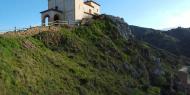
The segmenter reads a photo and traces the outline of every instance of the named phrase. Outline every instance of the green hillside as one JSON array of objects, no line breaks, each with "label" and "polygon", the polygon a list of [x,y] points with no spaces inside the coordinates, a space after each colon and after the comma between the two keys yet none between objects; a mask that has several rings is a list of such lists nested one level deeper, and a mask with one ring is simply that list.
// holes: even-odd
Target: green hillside
[{"label": "green hillside", "polygon": [[183,64],[190,61],[189,60],[177,56],[168,52],[154,48],[145,42],[141,42],[129,37],[128,39],[122,36],[118,30],[117,23],[110,18],[102,16],[91,21],[90,24],[72,28],[65,27],[58,32],[45,32],[32,36],[27,36],[25,37],[1,35],[0,38],[0,95],[160,95],[160,93],[173,93],[181,95],[177,93],[184,93],[174,89],[170,91],[171,82],[174,78],[177,69]]}]

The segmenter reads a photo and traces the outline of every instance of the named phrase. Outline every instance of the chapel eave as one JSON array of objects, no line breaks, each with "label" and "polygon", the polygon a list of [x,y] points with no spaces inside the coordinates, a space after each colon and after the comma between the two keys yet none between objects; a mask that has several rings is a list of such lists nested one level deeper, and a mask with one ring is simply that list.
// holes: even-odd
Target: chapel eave
[{"label": "chapel eave", "polygon": [[51,11],[59,12],[60,13],[64,13],[62,11],[55,9],[50,9],[40,12],[41,14]]},{"label": "chapel eave", "polygon": [[87,4],[86,3],[92,2],[97,5],[100,6],[101,6],[101,5],[94,1],[86,1],[83,3]]}]

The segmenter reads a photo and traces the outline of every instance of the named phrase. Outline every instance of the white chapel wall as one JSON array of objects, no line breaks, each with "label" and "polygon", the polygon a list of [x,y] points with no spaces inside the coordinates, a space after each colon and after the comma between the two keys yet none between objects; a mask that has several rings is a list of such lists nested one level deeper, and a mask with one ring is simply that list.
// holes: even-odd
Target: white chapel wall
[{"label": "white chapel wall", "polygon": [[83,0],[75,0],[75,20],[81,20],[83,17],[83,13],[84,5]]},{"label": "white chapel wall", "polygon": [[100,14],[100,6],[92,2],[87,3],[91,5],[89,5],[85,4],[84,1],[85,0],[48,0],[48,9],[55,9],[56,5],[58,9],[58,11],[62,11],[61,15],[60,16],[61,19],[59,20],[65,20],[71,22],[81,20],[84,18],[88,18],[92,17],[93,14]]}]

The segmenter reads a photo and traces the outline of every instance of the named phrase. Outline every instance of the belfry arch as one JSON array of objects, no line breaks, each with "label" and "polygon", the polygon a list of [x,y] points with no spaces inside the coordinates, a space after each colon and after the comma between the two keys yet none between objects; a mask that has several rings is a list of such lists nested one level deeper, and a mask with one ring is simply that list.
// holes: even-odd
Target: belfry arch
[{"label": "belfry arch", "polygon": [[60,21],[60,16],[57,14],[55,14],[54,17],[54,22],[53,20],[54,24],[55,25],[59,25]]},{"label": "belfry arch", "polygon": [[50,16],[48,15],[44,15],[46,16],[42,17],[42,22],[43,26],[47,26],[49,22],[50,18]]},{"label": "belfry arch", "polygon": [[57,14],[55,14],[54,17],[54,21],[56,22],[60,20],[60,16]]},{"label": "belfry arch", "polygon": [[42,12],[41,11],[42,16],[41,14],[42,25],[45,26],[47,22],[46,18],[47,19],[48,17],[48,25],[52,24],[56,25],[53,23],[59,23],[60,20],[61,22],[62,18],[61,16],[62,12],[54,9],[50,9]]}]

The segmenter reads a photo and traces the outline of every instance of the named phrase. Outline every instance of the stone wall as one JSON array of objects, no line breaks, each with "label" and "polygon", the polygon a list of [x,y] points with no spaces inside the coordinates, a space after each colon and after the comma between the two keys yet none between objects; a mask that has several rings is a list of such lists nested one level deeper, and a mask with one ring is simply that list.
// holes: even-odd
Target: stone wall
[{"label": "stone wall", "polygon": [[188,84],[187,89],[187,95],[190,95],[190,84]]}]

